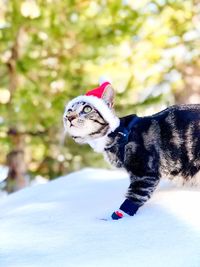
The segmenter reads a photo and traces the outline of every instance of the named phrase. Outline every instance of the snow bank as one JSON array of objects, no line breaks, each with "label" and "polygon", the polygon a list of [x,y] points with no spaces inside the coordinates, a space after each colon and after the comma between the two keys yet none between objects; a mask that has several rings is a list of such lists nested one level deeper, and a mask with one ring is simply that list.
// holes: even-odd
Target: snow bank
[{"label": "snow bank", "polygon": [[71,174],[44,185],[40,185],[22,190],[2,200],[0,204],[0,266],[5,267],[106,267],[125,267],[129,266],[140,267],[200,267],[200,191],[196,190],[176,188],[170,184],[162,184],[153,197],[144,207],[140,209],[136,216],[116,221],[104,221],[97,219],[111,214],[121,203],[128,184],[127,175],[122,172],[102,170],[87,169]]}]

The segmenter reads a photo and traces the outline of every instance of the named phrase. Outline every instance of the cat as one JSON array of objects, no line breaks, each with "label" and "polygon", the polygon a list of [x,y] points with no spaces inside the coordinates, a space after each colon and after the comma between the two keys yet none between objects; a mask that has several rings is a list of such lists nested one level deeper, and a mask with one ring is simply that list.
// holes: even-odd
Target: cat
[{"label": "cat", "polygon": [[[108,83],[104,86],[102,96],[99,98],[95,95],[100,87],[92,91],[96,93],[83,96],[77,97],[68,104],[65,110],[63,118],[65,128],[75,141],[82,144],[87,143],[97,152],[102,152],[107,160],[116,167],[125,169],[128,173],[130,177],[130,183],[125,200],[117,211],[112,213],[111,218],[115,220],[122,219],[126,214],[133,216],[137,211],[152,195],[162,177],[167,177],[172,180],[178,179],[184,184],[190,183],[194,185],[200,183],[200,104],[188,105],[176,105],[169,107],[162,111],[153,115],[144,117],[139,117],[135,114],[126,116],[119,119],[115,114],[112,107],[114,99],[114,88]],[[99,105],[100,101],[104,103],[103,106]]]}]

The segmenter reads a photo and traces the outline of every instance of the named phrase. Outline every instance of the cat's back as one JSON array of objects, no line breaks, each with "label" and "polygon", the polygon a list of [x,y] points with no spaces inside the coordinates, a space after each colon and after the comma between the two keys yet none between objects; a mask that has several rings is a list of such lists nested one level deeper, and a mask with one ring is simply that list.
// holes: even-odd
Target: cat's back
[{"label": "cat's back", "polygon": [[200,150],[200,104],[195,104],[193,105],[175,105],[168,108],[156,114],[149,117],[150,125],[157,125],[156,129],[155,134],[156,132],[158,138],[157,141],[159,141],[162,148],[168,150],[176,151],[176,149],[184,146],[187,151],[189,147],[195,147]]},{"label": "cat's back", "polygon": [[169,107],[166,109],[160,112],[148,117],[148,119],[151,123],[155,123],[158,125],[158,129],[160,132],[162,138],[166,136],[169,141],[171,136],[172,137],[176,135],[177,132],[181,135],[178,137],[184,138],[189,134],[199,135],[200,133],[200,104],[194,104],[192,105],[176,105]]},{"label": "cat's back", "polygon": [[[169,107],[164,110],[157,113],[153,115],[144,117],[140,117],[134,126],[136,130],[138,141],[142,135],[142,142],[151,144],[155,143],[158,147],[160,143],[160,145],[166,147],[166,149],[171,146],[178,145],[182,143],[187,139],[192,140],[193,136],[200,139],[200,104],[195,104],[191,105],[174,105]],[[135,133],[135,131],[132,132]]]},{"label": "cat's back", "polygon": [[184,104],[180,105],[174,105],[169,107],[164,110],[157,113],[151,116],[151,119],[161,120],[166,119],[171,117],[175,118],[182,120],[190,119],[192,120],[196,120],[200,119],[200,104],[191,104],[185,105],[187,104]]}]

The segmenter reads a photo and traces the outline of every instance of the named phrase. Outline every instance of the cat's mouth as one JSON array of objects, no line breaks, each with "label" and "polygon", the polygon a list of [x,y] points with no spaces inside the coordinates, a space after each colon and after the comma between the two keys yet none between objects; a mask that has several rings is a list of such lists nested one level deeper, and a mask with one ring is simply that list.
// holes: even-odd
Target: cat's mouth
[{"label": "cat's mouth", "polygon": [[70,122],[69,128],[70,126],[70,128],[73,127],[77,127],[72,123],[74,122]]}]

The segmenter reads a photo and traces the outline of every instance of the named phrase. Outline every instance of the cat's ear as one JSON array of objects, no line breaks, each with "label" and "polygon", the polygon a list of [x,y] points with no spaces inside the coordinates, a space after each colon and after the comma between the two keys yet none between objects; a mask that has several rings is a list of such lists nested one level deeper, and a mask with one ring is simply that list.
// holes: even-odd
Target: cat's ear
[{"label": "cat's ear", "polygon": [[105,88],[103,93],[102,98],[105,102],[110,108],[113,106],[115,93],[113,88],[109,83]]}]

